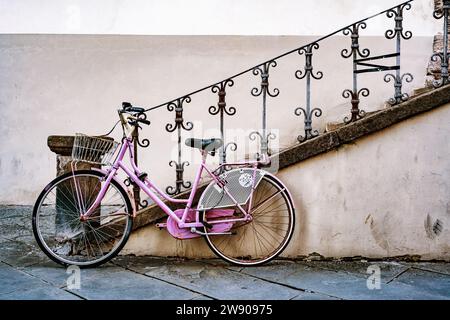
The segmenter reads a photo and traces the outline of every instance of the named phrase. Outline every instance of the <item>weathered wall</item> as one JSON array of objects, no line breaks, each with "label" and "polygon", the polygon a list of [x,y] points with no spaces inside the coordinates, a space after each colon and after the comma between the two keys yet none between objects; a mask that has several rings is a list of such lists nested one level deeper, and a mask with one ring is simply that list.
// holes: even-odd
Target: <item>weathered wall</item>
[{"label": "weathered wall", "polygon": [[[0,35],[0,137],[0,204],[33,204],[39,192],[56,174],[55,157],[46,146],[47,136],[54,134],[72,134],[79,132],[90,134],[106,133],[117,119],[116,109],[123,100],[151,107],[229,76],[290,49],[309,43],[316,37],[303,37],[177,36],[106,36],[42,35]],[[313,107],[321,107],[324,112],[322,117],[314,120],[314,126],[323,129],[326,122],[340,120],[350,111],[350,101],[342,98],[341,91],[351,87],[351,61],[340,58],[341,49],[351,46],[348,37],[336,37],[323,42],[314,57],[314,68],[324,72],[324,79],[312,83]],[[268,127],[279,131],[279,147],[286,147],[296,143],[296,136],[303,133],[303,119],[294,115],[295,108],[305,105],[305,82],[294,78],[294,71],[304,67],[304,57],[295,54],[282,60],[270,76],[271,87],[281,89],[279,97],[268,100]],[[260,127],[261,98],[255,98],[250,95],[251,88],[259,86],[260,78],[249,74],[237,79],[234,87],[227,91],[227,104],[237,108],[237,114],[226,119],[226,127],[236,131],[229,132],[229,140],[238,140],[238,153],[230,153],[230,158],[239,159],[255,150],[257,144],[248,145],[247,131]],[[176,158],[175,136],[164,131],[165,124],[173,121],[174,115],[164,108],[149,114],[152,125],[142,131],[142,136],[150,138],[151,146],[139,153],[142,166],[160,187],[174,183],[175,170],[168,166],[169,161]],[[185,106],[184,118],[194,122],[194,130],[183,134],[183,138],[190,136],[209,137],[218,135],[218,117],[207,114],[208,107],[217,103],[217,96],[209,91],[193,97],[191,104]],[[423,85],[427,62],[431,52],[432,36],[414,38],[403,43],[402,67],[405,72],[411,72],[415,78],[413,82],[404,86],[406,92]],[[392,83],[383,83],[383,73],[361,75],[360,84],[371,89],[371,96],[362,100],[361,107],[368,111],[376,109],[394,93]],[[370,47],[373,55],[394,52],[394,42],[380,37],[366,37],[361,39],[361,47]],[[186,179],[192,179],[198,159],[197,153],[183,146],[183,159],[192,162],[186,169]],[[120,137],[117,130],[114,137]]]},{"label": "weathered wall", "polygon": [[[450,235],[448,227],[450,223],[450,103],[434,110],[402,122],[382,131],[358,140],[354,143],[310,159],[282,170],[278,175],[289,187],[293,195],[297,211],[297,223],[294,236],[283,255],[291,257],[305,256],[315,252],[327,257],[341,257],[362,256],[372,258],[417,255],[422,259],[441,259],[450,260]],[[202,239],[183,241],[173,239],[164,231],[159,231],[154,225],[135,231],[122,253],[199,257],[207,257],[212,254]],[[434,234],[431,226],[439,219],[443,228],[440,233]]]},{"label": "weathered wall", "polygon": [[[379,0],[375,1],[351,0],[321,0],[309,1],[287,0],[229,0],[225,1],[219,0],[98,0],[94,1],[78,0],[63,1],[55,0],[22,0],[18,1],[0,0],[0,33],[79,34],[163,35],[322,35],[401,3],[404,0]],[[433,0],[414,0],[413,9],[405,13],[405,22],[415,35],[434,35],[438,30],[431,14],[433,7]],[[382,35],[385,31],[385,24],[376,24],[365,33],[371,35]]]}]

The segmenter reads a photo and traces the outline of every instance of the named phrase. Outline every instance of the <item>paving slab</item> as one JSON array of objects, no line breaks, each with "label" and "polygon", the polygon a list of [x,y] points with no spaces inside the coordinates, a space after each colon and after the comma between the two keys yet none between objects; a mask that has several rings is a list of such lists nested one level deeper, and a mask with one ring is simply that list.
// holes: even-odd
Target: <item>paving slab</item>
[{"label": "paving slab", "polygon": [[144,300],[189,300],[199,295],[193,292],[162,281],[115,266],[104,266],[99,268],[89,269],[81,269],[80,289],[67,290],[87,299],[92,300],[104,299],[111,300],[127,300],[131,299]]},{"label": "paving slab", "polygon": [[52,286],[48,284],[42,284],[37,287],[25,290],[17,290],[13,292],[8,294],[0,295],[0,300],[80,300],[82,299],[73,294],[61,289]]},{"label": "paving slab", "polygon": [[442,296],[449,300],[450,300],[450,275],[444,275],[440,273],[426,271],[412,268],[410,269],[394,280],[396,282],[404,283],[421,291],[426,292],[430,294],[437,294]]},{"label": "paving slab", "polygon": [[[67,273],[67,268],[57,264],[52,261],[40,263],[29,266],[24,267],[19,269],[26,273],[43,280],[53,285],[53,286],[61,288],[66,286],[68,277],[70,276],[70,273]],[[103,267],[97,267],[101,269]]]},{"label": "paving slab", "polygon": [[396,262],[376,261],[313,261],[309,262],[305,261],[297,262],[300,264],[315,268],[319,268],[332,271],[348,273],[349,274],[367,279],[369,275],[368,270],[369,266],[378,266],[380,269],[381,281],[385,283],[390,282],[393,278],[409,269],[411,266],[404,265]]},{"label": "paving slab", "polygon": [[42,282],[40,280],[33,277],[10,266],[4,263],[0,263],[0,294],[5,294],[13,292],[17,290],[24,290],[29,289],[30,285],[38,285]]},{"label": "paving slab", "polygon": [[367,281],[365,278],[346,273],[321,269],[298,263],[286,266],[286,270],[282,270],[275,266],[265,266],[257,268],[249,268],[242,271],[244,273],[288,285],[297,288],[338,298],[359,300],[390,299],[396,300],[400,299],[404,300],[425,299],[445,299],[443,295],[430,293],[424,290],[402,283],[381,284],[380,289],[369,290],[367,286]]},{"label": "paving slab", "polygon": [[43,299],[48,300],[67,300],[80,299],[72,294],[46,283],[40,279],[29,275],[22,271],[14,268],[3,263],[0,263],[0,300],[15,300],[19,299],[22,300],[39,300]]},{"label": "paving slab", "polygon": [[236,300],[274,299],[289,300],[299,295],[298,290],[292,289],[281,285],[258,279],[248,275],[221,267],[205,263],[201,261],[185,260],[172,260],[152,258],[142,258],[140,259],[134,259],[132,263],[128,262],[124,259],[118,262],[126,267],[149,276],[182,286],[216,299],[227,300],[231,299]]},{"label": "paving slab", "polygon": [[0,261],[4,262],[10,265],[21,267],[32,265],[37,263],[49,261],[49,258],[37,247],[18,241],[4,241],[0,243]]},{"label": "paving slab", "polygon": [[418,269],[445,274],[450,276],[450,263],[445,263],[439,262],[441,263],[435,262],[418,262],[416,263],[405,263],[405,265]]}]

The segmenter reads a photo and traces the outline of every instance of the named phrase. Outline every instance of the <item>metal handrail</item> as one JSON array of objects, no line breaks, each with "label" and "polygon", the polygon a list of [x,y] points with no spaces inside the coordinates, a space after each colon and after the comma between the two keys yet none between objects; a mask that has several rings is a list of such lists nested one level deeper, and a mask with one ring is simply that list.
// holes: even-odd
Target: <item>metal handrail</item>
[{"label": "metal handrail", "polygon": [[[293,49],[229,77],[161,104],[145,109],[145,112],[163,107],[174,114],[174,122],[166,124],[165,129],[169,132],[176,132],[178,137],[178,149],[177,160],[170,161],[169,165],[175,169],[176,175],[175,185],[166,187],[167,193],[174,195],[191,186],[183,177],[185,167],[190,163],[182,160],[181,137],[183,131],[189,131],[193,129],[193,123],[184,119],[184,106],[190,103],[193,95],[209,89],[218,96],[217,105],[208,108],[209,115],[219,115],[221,137],[224,143],[219,151],[221,164],[226,163],[226,155],[228,148],[236,152],[237,145],[233,142],[226,143],[224,137],[224,125],[225,117],[236,115],[236,108],[227,106],[226,99],[226,93],[227,87],[233,87],[235,78],[250,72],[255,76],[261,76],[260,86],[252,88],[250,94],[261,99],[262,105],[262,126],[260,131],[250,132],[249,140],[259,139],[260,147],[258,157],[266,157],[269,153],[269,141],[275,138],[274,134],[267,129],[266,110],[268,99],[277,97],[280,92],[278,88],[271,88],[269,84],[269,73],[277,64],[280,59],[296,52],[305,57],[305,64],[304,69],[295,71],[296,79],[306,79],[306,100],[305,107],[298,107],[293,111],[294,115],[304,117],[304,135],[299,135],[297,139],[300,143],[318,136],[320,131],[313,129],[313,117],[322,117],[322,109],[311,106],[311,81],[323,79],[323,71],[313,71],[313,57],[315,50],[319,50],[319,43],[341,32],[351,39],[351,46],[342,50],[340,55],[345,59],[352,59],[353,68],[352,73],[353,79],[352,88],[343,90],[342,97],[351,100],[351,114],[343,119],[346,124],[357,121],[365,116],[365,111],[360,109],[360,98],[369,96],[370,92],[368,88],[360,88],[358,84],[358,74],[366,73],[393,71],[384,75],[385,83],[393,82],[394,94],[387,102],[393,106],[409,99],[409,95],[402,90],[403,82],[412,82],[413,76],[409,73],[401,74],[401,46],[402,40],[409,40],[412,36],[411,31],[403,31],[403,15],[405,10],[410,10],[413,0],[409,0],[348,25],[309,43]],[[395,26],[385,32],[385,37],[389,40],[395,40],[396,51],[378,55],[372,57],[368,48],[361,49],[359,42],[359,31],[367,27],[366,21],[383,14],[394,20]],[[432,85],[436,88],[450,83],[449,69],[448,35],[450,4],[450,0],[442,0],[442,7],[435,9],[433,16],[437,19],[444,18],[443,45],[444,49],[432,55],[430,60],[436,63],[441,61],[440,79],[435,80]],[[134,141],[137,155],[137,146],[146,147],[150,144],[147,138],[140,142],[137,132]],[[395,58],[395,65],[387,65],[379,64],[385,59]],[[147,205],[140,203],[138,198],[135,204],[141,206]],[[146,118],[146,113],[141,113],[139,117]]]},{"label": "metal handrail", "polygon": [[223,82],[227,80],[231,80],[236,78],[247,73],[252,72],[256,68],[260,67],[272,61],[276,61],[284,57],[307,47],[314,44],[314,43],[318,43],[335,35],[355,25],[360,24],[399,7],[405,5],[414,1],[415,0],[409,0],[402,3],[392,7],[348,25],[320,38],[305,45],[296,48],[279,55],[271,59],[265,61],[259,64],[219,81],[191,92],[183,95],[179,97],[146,109],[145,111],[149,111],[166,106],[170,103],[174,102],[178,99],[185,97],[191,96],[219,85]]}]

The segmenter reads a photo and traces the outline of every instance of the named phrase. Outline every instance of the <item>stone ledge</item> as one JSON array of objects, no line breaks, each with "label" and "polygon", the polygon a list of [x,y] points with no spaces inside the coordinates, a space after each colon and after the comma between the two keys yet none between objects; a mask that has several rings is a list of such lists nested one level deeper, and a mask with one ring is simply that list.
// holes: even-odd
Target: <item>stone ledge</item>
[{"label": "stone ledge", "polygon": [[[75,137],[74,135],[52,135],[47,138],[47,144],[51,151],[61,156],[71,156]],[[102,137],[102,139],[113,140],[113,138],[109,137]]]},{"label": "stone ledge", "polygon": [[279,158],[279,170],[320,154],[335,149],[344,144],[350,143],[359,138],[374,133],[414,116],[438,107],[450,102],[450,85],[447,86],[424,93],[396,106],[392,107],[373,113],[358,121],[338,128],[334,131],[323,134],[318,137],[287,149],[274,156]]},{"label": "stone ledge", "polygon": [[74,141],[74,136],[52,135],[50,136],[49,136],[47,140],[47,144],[51,151],[59,155],[66,156],[71,156],[72,152],[72,148]]}]

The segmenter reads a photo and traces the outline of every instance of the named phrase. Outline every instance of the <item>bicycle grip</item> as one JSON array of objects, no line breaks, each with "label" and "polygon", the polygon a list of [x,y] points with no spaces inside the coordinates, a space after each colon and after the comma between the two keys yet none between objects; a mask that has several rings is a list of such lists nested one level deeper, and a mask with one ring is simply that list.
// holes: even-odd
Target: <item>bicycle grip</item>
[{"label": "bicycle grip", "polygon": [[142,119],[138,118],[137,119],[136,121],[147,125],[149,125],[152,123],[148,120],[146,119]]}]

